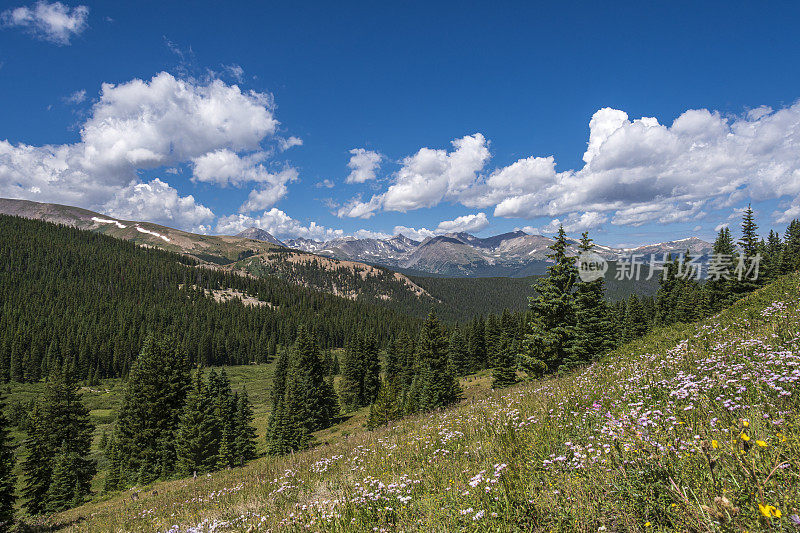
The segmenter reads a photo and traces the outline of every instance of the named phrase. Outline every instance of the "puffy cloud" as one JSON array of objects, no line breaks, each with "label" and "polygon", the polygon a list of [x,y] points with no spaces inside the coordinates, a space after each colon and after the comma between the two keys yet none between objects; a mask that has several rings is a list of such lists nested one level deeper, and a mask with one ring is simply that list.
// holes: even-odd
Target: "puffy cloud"
[{"label": "puffy cloud", "polygon": [[[583,213],[602,213],[615,224],[638,225],[651,222],[668,223],[702,218],[712,209],[729,208],[745,201],[789,198],[791,203],[785,212],[774,212],[775,219],[785,222],[800,212],[800,107],[800,102],[777,111],[767,107],[759,107],[740,116],[726,116],[706,109],[688,110],[668,125],[661,124],[654,117],[630,119],[624,111],[607,108],[599,109],[589,121],[589,139],[581,168],[557,172],[554,157],[529,156],[487,173],[482,172],[490,156],[484,136],[477,134],[453,141],[454,151],[423,149],[405,159],[387,190],[365,203],[357,199],[339,211],[340,216],[370,216],[379,209],[403,211],[434,206],[445,200],[475,208],[494,207],[494,216],[532,219],[544,216],[574,218]],[[577,226],[586,227],[586,223],[574,222]]]},{"label": "puffy cloud", "polygon": [[259,217],[253,217],[242,214],[220,217],[217,224],[216,232],[222,234],[236,234],[249,227],[257,227],[266,231],[278,238],[295,238],[299,237],[323,241],[345,236],[341,229],[332,229],[321,226],[313,221],[306,226],[277,208],[273,208],[268,211],[264,211]]},{"label": "puffy cloud", "polygon": [[565,232],[570,233],[577,233],[587,231],[599,227],[607,221],[607,217],[601,213],[595,212],[586,212],[582,213],[573,213],[564,219],[553,219],[549,224],[538,230],[528,227],[522,229],[528,233],[537,234],[541,233],[545,234],[557,232],[559,227],[563,225]]},{"label": "puffy cloud", "polygon": [[163,71],[148,82],[136,79],[120,85],[103,84],[99,102],[92,108],[92,115],[81,130],[84,165],[93,169],[111,170],[122,167],[151,168],[189,160],[220,149],[236,151],[259,149],[261,140],[275,132],[278,124],[272,113],[272,98],[267,94],[252,92],[244,93],[236,85],[230,86],[216,79],[204,85],[178,79]]},{"label": "puffy cloud", "polygon": [[328,179],[325,179],[315,184],[315,187],[320,188],[332,188],[336,185],[335,184],[332,180]]},{"label": "puffy cloud", "polygon": [[777,211],[772,214],[773,218],[776,222],[781,223],[788,223],[795,219],[800,219],[800,197],[796,197],[791,203],[788,208],[783,211]]},{"label": "puffy cloud", "polygon": [[433,231],[423,227],[423,228],[416,229],[416,228],[399,225],[394,227],[393,233],[397,235],[401,234],[411,239],[418,241],[422,241],[429,237],[432,237],[436,235]]},{"label": "puffy cloud", "polygon": [[295,146],[303,146],[303,140],[295,136],[291,136],[287,138],[279,138],[278,140],[280,151],[285,151]]},{"label": "puffy cloud", "polygon": [[250,212],[271,207],[287,193],[286,183],[297,179],[297,171],[293,168],[288,168],[277,174],[269,176],[270,178],[261,189],[255,189],[250,192],[247,202],[240,207],[240,212]]},{"label": "puffy cloud", "polygon": [[361,148],[358,148],[348,151],[352,155],[347,166],[352,170],[346,179],[346,183],[363,183],[376,178],[376,171],[379,167],[382,159],[382,155],[376,152]]},{"label": "puffy cloud", "polygon": [[229,149],[220,149],[193,159],[193,180],[197,181],[215,183],[222,186],[229,184],[236,186],[249,182],[263,183],[261,189],[252,191],[247,203],[241,207],[242,211],[249,211],[265,209],[272,206],[287,193],[286,183],[297,180],[298,174],[296,169],[289,167],[277,173],[269,172],[261,162],[268,156],[265,152],[258,152],[245,156],[241,156]]},{"label": "puffy cloud", "polygon": [[730,226],[730,223],[726,223],[728,222],[724,223],[721,223],[716,226],[714,230],[716,232],[718,232],[724,228],[726,228]]},{"label": "puffy cloud", "polygon": [[68,45],[72,37],[79,35],[88,27],[87,21],[89,13],[89,7],[81,5],[71,8],[59,2],[49,3],[42,0],[31,6],[25,6],[9,9],[0,14],[0,22],[3,26],[24,28],[38,38],[60,45]]},{"label": "puffy cloud", "polygon": [[359,218],[367,219],[372,217],[376,211],[380,209],[382,204],[382,197],[376,195],[366,202],[361,202],[359,197],[354,198],[338,209],[336,213],[338,217]]},{"label": "puffy cloud", "polygon": [[603,109],[595,113],[590,124],[590,142],[584,157],[586,164],[582,169],[559,174],[539,191],[504,198],[496,205],[495,216],[533,217],[545,213],[554,215],[579,210],[613,212],[613,223],[637,225],[654,221],[666,223],[705,216],[704,206],[712,200],[722,207],[747,198],[762,199],[797,196],[800,190],[800,103],[776,112],[763,108],[740,117],[724,118],[718,113],[705,110],[687,110],[669,126],[659,124],[655,118],[630,119],[620,111]]},{"label": "puffy cloud", "polygon": [[488,227],[489,222],[485,213],[481,213],[465,215],[449,221],[443,221],[438,224],[437,228],[433,230],[423,227],[417,228],[399,225],[394,227],[393,233],[396,235],[401,234],[415,240],[421,241],[427,238],[448,233],[469,232],[477,232]]},{"label": "puffy cloud", "polygon": [[382,232],[374,231],[363,229],[359,229],[354,232],[353,236],[360,239],[387,239],[393,236]]},{"label": "puffy cloud", "polygon": [[183,197],[179,196],[177,191],[166,183],[157,178],[148,183],[134,183],[118,191],[113,198],[103,205],[103,212],[121,219],[145,220],[169,226],[179,225],[188,226],[195,230],[202,227],[203,223],[212,221],[215,217],[213,212],[209,208],[196,203],[192,195]]},{"label": "puffy cloud", "polygon": [[[119,212],[125,211],[123,201],[131,201],[131,208],[149,205],[141,199],[146,189],[131,189],[140,183],[139,172],[189,163],[194,171],[193,180],[219,185],[242,185],[250,181],[261,184],[248,201],[252,209],[265,209],[286,194],[286,184],[297,177],[296,170],[289,168],[277,173],[269,172],[262,163],[267,155],[260,144],[275,134],[278,123],[273,114],[271,95],[243,90],[215,79],[202,83],[178,79],[163,71],[147,81],[137,79],[118,85],[104,84],[98,98],[80,131],[80,141],[74,144],[35,146],[0,141],[0,196],[69,204],[100,210],[110,205]],[[180,227],[195,227],[199,216],[208,214],[192,208],[195,199],[187,195],[181,209],[173,208],[167,220]],[[166,183],[159,181],[145,184],[160,191]]]},{"label": "puffy cloud", "polygon": [[482,170],[490,155],[486,140],[482,134],[478,133],[451,141],[455,150],[450,151],[422,148],[416,154],[403,159],[401,169],[396,173],[393,183],[382,197],[382,205],[385,210],[406,211],[426,207],[431,207],[446,199],[458,198],[460,194],[474,186],[478,172]]},{"label": "puffy cloud", "polygon": [[489,222],[485,213],[481,212],[479,213],[460,216],[453,220],[440,222],[436,230],[437,233],[478,232],[489,226]]}]

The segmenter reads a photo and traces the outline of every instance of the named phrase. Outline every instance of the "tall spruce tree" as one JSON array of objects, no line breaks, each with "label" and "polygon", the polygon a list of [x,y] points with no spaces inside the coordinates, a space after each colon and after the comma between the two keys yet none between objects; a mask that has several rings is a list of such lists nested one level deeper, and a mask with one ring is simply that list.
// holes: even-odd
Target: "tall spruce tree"
[{"label": "tall spruce tree", "polygon": [[449,357],[452,370],[456,376],[461,376],[469,373],[471,368],[470,353],[469,354],[468,344],[463,331],[461,327],[456,327],[451,335],[449,345]]},{"label": "tall spruce tree", "polygon": [[448,355],[448,340],[444,329],[435,314],[431,312],[426,319],[421,329],[416,351],[417,369],[411,388],[409,406],[412,411],[424,411],[444,407],[459,400],[462,392],[452,371]]},{"label": "tall spruce tree", "polygon": [[14,517],[14,509],[16,477],[14,474],[14,467],[15,463],[13,450],[11,440],[8,429],[9,424],[5,414],[5,407],[3,395],[0,394],[0,531],[10,530]]},{"label": "tall spruce tree", "polygon": [[188,361],[184,351],[172,337],[149,335],[145,340],[139,357],[131,368],[123,401],[116,424],[117,465],[120,475],[120,489],[134,483],[149,483],[161,476],[168,475],[174,471],[176,434],[188,388],[191,382]]},{"label": "tall spruce tree", "polygon": [[399,380],[402,371],[400,342],[396,337],[389,345],[386,351],[386,361],[384,374],[386,380],[391,381]]},{"label": "tall spruce tree", "polygon": [[253,425],[254,418],[252,405],[249,399],[246,388],[243,388],[238,395],[237,401],[235,447],[236,451],[235,460],[235,466],[242,466],[248,461],[253,460],[256,456],[256,431]]},{"label": "tall spruce tree", "polygon": [[732,273],[736,250],[728,227],[720,228],[712,249],[712,255],[709,262],[708,278],[703,288],[708,294],[712,312],[717,311],[727,306],[733,299]]},{"label": "tall spruce tree", "polygon": [[383,380],[377,398],[370,408],[367,424],[368,429],[372,429],[386,424],[401,417],[403,412],[402,410],[401,399],[397,377],[393,380]]},{"label": "tall spruce tree", "polygon": [[285,379],[284,394],[282,398],[276,395],[274,408],[271,415],[267,446],[269,454],[277,455],[304,448],[311,442],[313,432],[329,426],[339,411],[335,393],[326,377],[320,361],[319,350],[316,343],[305,327],[301,326],[298,330],[293,359],[288,366]]},{"label": "tall spruce tree", "polygon": [[493,375],[492,388],[496,389],[511,386],[517,382],[516,369],[516,355],[513,349],[513,339],[505,329],[501,333],[495,357],[495,367],[493,371]]},{"label": "tall spruce tree", "polygon": [[781,265],[781,260],[783,253],[783,243],[778,232],[771,229],[768,238],[764,245],[762,254],[763,258],[762,264],[761,273],[765,280],[773,280],[780,275]]},{"label": "tall spruce tree", "polygon": [[186,399],[179,423],[176,438],[176,467],[178,474],[187,475],[212,469],[216,464],[216,452],[219,446],[219,441],[214,437],[215,425],[213,406],[213,400],[208,391],[201,368],[197,368],[190,391]]},{"label": "tall spruce tree", "polygon": [[786,274],[794,271],[800,269],[800,220],[794,219],[787,227],[784,238],[784,246],[782,251],[779,269],[781,274]]},{"label": "tall spruce tree", "polygon": [[27,449],[28,455],[23,464],[25,507],[30,514],[39,514],[45,511],[61,510],[81,502],[90,492],[92,478],[96,472],[96,464],[90,457],[93,427],[89,419],[89,412],[80,399],[78,388],[69,372],[57,372],[49,376],[44,391],[31,415],[28,431]]},{"label": "tall spruce tree", "polygon": [[23,506],[29,515],[37,515],[44,512],[47,502],[46,496],[49,489],[52,471],[52,466],[49,458],[53,457],[53,451],[49,449],[47,429],[42,401],[37,401],[33,406],[27,423],[25,445],[26,456],[22,464],[23,480],[22,496],[24,500]]},{"label": "tall spruce tree", "polygon": [[361,337],[357,335],[346,344],[342,367],[342,377],[339,391],[344,409],[348,411],[356,410],[363,406],[364,388],[364,377],[365,371],[364,367],[363,346]]},{"label": "tall spruce tree", "polygon": [[365,338],[362,343],[363,350],[362,354],[363,360],[362,367],[364,371],[363,378],[363,388],[362,386],[363,395],[360,402],[362,406],[370,405],[376,400],[381,383],[381,368],[377,343],[374,339],[369,339]]},{"label": "tall spruce tree", "polygon": [[[576,330],[574,350],[568,360],[567,365],[581,364],[596,360],[599,356],[613,347],[614,343],[614,336],[611,312],[604,296],[604,277],[588,282],[577,282],[574,295],[576,312]],[[588,253],[593,249],[592,239],[588,237],[588,232],[583,232],[578,250]]]},{"label": "tall spruce tree", "polygon": [[285,410],[285,402],[288,366],[288,350],[283,349],[280,353],[273,376],[272,388],[270,393],[271,405],[266,434],[267,452],[272,455],[281,455],[291,450],[287,441],[288,425],[288,419]]},{"label": "tall spruce tree", "polygon": [[469,372],[475,372],[487,368],[488,360],[485,338],[485,323],[483,317],[479,317],[473,320],[469,338],[469,349],[471,360]]},{"label": "tall spruce tree", "polygon": [[540,376],[543,372],[556,370],[572,358],[575,343],[576,325],[576,312],[573,290],[577,274],[574,257],[567,255],[568,242],[564,230],[561,225],[555,241],[550,247],[552,253],[546,256],[554,263],[548,267],[547,275],[540,277],[534,285],[536,295],[529,298],[532,315],[530,330],[525,339],[525,351],[521,362],[524,370],[531,376]]},{"label": "tall spruce tree", "polygon": [[739,297],[750,292],[758,287],[763,281],[759,267],[758,278],[754,279],[755,272],[748,272],[760,251],[759,246],[759,241],[757,233],[758,227],[756,223],[753,211],[749,204],[743,215],[741,229],[742,227],[742,235],[739,241],[739,245],[741,256],[737,261],[739,270],[736,274],[733,285],[735,294]]}]

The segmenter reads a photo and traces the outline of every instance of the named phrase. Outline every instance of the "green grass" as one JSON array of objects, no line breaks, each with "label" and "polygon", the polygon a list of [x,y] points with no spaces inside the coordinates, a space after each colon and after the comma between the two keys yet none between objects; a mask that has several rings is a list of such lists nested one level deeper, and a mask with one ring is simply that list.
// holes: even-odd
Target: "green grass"
[{"label": "green grass", "polygon": [[719,315],[699,323],[660,329],[609,354],[603,361],[570,374],[529,382],[505,391],[488,391],[488,375],[473,376],[464,382],[468,399],[448,410],[406,419],[372,432],[361,429],[362,412],[319,436],[324,445],[282,458],[262,458],[242,468],[137,489],[140,498],[132,500],[131,491],[51,517],[47,526],[77,531],[165,531],[171,529],[209,531],[500,531],[789,531],[800,506],[800,429],[798,422],[800,370],[800,275],[791,275],[751,295]]}]

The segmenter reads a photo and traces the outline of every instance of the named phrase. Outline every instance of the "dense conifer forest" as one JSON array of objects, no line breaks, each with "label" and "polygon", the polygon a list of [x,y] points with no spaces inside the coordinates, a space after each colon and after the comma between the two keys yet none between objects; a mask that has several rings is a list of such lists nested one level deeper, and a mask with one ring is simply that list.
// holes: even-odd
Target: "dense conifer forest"
[{"label": "dense conifer forest", "polygon": [[[195,261],[180,255],[152,249],[86,231],[16,217],[0,216],[0,295],[3,307],[0,316],[0,381],[37,381],[54,370],[68,369],[78,380],[126,376],[149,333],[156,332],[173,336],[192,362],[208,365],[245,364],[270,360],[280,346],[293,345],[299,325],[306,324],[311,335],[324,347],[343,346],[354,332],[367,332],[383,346],[403,331],[411,331],[418,320],[382,307],[349,300],[299,286],[274,277],[254,278],[198,266]],[[259,305],[245,305],[237,298],[217,303],[212,292],[227,288],[259,300]]]}]

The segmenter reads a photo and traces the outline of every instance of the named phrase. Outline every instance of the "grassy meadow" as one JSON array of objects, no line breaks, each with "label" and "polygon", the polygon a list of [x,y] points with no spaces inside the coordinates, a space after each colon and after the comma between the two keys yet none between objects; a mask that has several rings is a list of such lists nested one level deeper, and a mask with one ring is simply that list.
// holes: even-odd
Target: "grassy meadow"
[{"label": "grassy meadow", "polygon": [[800,428],[798,422],[800,367],[800,277],[794,274],[752,294],[721,314],[698,323],[660,329],[609,354],[604,360],[570,374],[543,379],[498,392],[487,391],[488,376],[470,377],[468,399],[449,410],[407,418],[377,431],[362,430],[355,416],[319,438],[329,443],[282,458],[261,458],[243,468],[143,487],[51,517],[47,526],[75,531],[471,531],[790,531],[800,527]]}]

